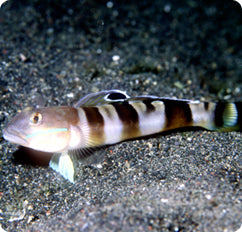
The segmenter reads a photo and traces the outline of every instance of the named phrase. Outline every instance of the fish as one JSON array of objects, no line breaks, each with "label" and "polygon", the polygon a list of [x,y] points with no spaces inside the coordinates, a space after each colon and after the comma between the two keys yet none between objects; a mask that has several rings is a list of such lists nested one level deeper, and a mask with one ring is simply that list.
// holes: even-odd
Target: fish
[{"label": "fish", "polygon": [[3,139],[13,143],[40,151],[53,153],[49,166],[53,169],[58,172],[66,179],[73,183],[75,182],[76,164],[97,151],[106,146],[116,144],[128,140],[136,139],[149,136],[158,135],[164,132],[184,128],[199,128],[211,131],[241,131],[242,127],[242,102],[204,102],[182,99],[167,98],[150,95],[143,95],[135,97],[131,97],[124,91],[113,89],[89,94],[82,98],[72,106],[28,107],[11,119],[3,131]]}]

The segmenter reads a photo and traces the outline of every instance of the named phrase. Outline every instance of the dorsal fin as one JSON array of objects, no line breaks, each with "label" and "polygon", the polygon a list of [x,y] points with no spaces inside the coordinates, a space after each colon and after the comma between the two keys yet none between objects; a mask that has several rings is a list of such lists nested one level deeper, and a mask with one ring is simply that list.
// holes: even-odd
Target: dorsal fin
[{"label": "dorsal fin", "polygon": [[102,92],[88,94],[88,95],[82,98],[75,104],[74,103],[74,107],[89,106],[98,106],[114,102],[123,101],[129,98],[130,98],[124,91],[118,90],[107,90],[105,91],[100,91]]}]

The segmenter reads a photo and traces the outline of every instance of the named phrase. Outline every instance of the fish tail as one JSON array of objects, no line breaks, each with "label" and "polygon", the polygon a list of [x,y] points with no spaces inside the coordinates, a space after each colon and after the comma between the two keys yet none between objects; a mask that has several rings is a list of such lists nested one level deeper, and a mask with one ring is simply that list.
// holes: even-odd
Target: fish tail
[{"label": "fish tail", "polygon": [[230,103],[220,102],[222,103],[217,103],[216,108],[214,114],[214,121],[215,129],[219,130],[220,131],[242,131],[242,102]]},{"label": "fish tail", "polygon": [[193,104],[191,103],[190,107],[191,107],[193,114],[193,120],[194,126],[198,126],[204,128],[208,130],[223,131],[242,131],[242,102],[231,103],[225,102],[212,103],[204,102],[205,103]]}]

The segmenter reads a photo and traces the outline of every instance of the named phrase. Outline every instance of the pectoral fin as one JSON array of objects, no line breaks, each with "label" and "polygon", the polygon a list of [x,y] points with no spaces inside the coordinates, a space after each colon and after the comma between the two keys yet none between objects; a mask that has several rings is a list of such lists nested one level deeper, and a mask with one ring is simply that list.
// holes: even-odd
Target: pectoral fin
[{"label": "pectoral fin", "polygon": [[102,146],[104,147],[94,148],[82,149],[70,151],[68,151],[61,153],[54,153],[49,163],[49,166],[54,170],[59,173],[66,179],[73,183],[75,182],[75,173],[77,162],[79,161],[84,165],[91,165],[91,166],[96,164],[102,162],[106,149],[105,151],[106,146]]}]

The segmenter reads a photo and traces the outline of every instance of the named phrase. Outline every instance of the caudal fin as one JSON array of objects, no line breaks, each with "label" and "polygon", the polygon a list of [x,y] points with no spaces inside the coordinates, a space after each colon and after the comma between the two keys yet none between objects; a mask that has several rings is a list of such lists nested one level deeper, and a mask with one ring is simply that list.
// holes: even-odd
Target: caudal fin
[{"label": "caudal fin", "polygon": [[220,102],[216,103],[210,102],[191,102],[193,103],[189,103],[192,114],[192,120],[193,126],[196,126],[204,128],[208,130],[229,131],[242,131],[242,102],[231,103],[225,102]]},{"label": "caudal fin", "polygon": [[242,102],[233,103],[229,103],[219,102],[221,103],[217,103],[216,106],[214,113],[214,128],[215,130],[228,131],[242,131]]}]

